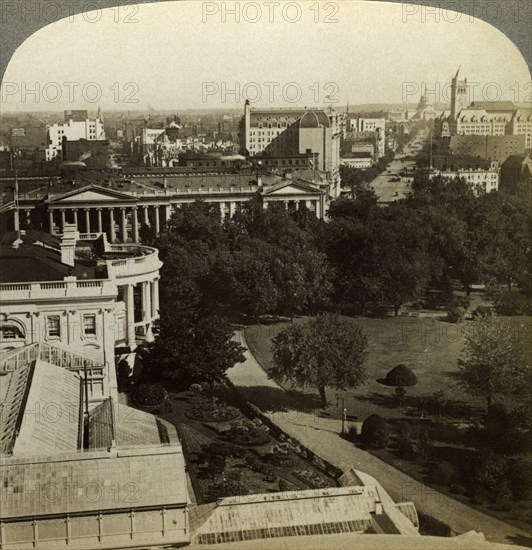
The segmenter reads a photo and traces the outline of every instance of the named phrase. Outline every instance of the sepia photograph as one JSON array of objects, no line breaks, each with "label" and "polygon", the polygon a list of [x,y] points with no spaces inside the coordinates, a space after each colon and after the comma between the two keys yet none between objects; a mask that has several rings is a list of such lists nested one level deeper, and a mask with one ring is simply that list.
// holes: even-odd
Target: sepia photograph
[{"label": "sepia photograph", "polygon": [[532,0],[272,0],[0,0],[0,550],[228,549],[241,550],[504,550],[532,548]]}]

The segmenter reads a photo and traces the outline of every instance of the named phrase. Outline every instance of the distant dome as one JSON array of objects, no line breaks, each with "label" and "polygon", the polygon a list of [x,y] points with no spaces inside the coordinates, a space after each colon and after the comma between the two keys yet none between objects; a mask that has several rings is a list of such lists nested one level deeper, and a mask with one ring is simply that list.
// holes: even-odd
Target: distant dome
[{"label": "distant dome", "polygon": [[314,112],[316,111],[307,111],[299,120],[298,124],[300,128],[317,128],[321,126],[329,127],[329,120],[326,114],[322,111]]}]

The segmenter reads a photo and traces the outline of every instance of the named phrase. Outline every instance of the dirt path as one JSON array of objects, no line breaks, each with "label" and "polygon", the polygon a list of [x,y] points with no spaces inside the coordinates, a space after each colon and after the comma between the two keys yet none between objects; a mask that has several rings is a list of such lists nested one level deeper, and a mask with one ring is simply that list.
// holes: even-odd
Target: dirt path
[{"label": "dirt path", "polygon": [[[274,381],[269,378],[249,350],[243,333],[239,331],[235,337],[246,349],[244,362],[237,365],[227,372],[229,379],[249,401],[260,407],[281,429],[320,456],[343,470],[353,467],[375,477],[395,501],[413,501],[418,511],[436,518],[448,524],[457,533],[462,533],[472,530],[481,531],[489,541],[524,544],[530,543],[530,534],[515,527],[472,508],[436,490],[421,483],[340,437],[340,421],[321,418],[315,415],[298,411],[291,408],[291,397]],[[273,402],[268,406],[269,398]]]}]

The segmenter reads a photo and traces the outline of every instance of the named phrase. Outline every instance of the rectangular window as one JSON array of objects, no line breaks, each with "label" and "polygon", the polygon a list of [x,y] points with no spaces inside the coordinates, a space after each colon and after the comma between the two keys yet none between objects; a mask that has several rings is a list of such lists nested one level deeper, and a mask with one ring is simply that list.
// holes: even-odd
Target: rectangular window
[{"label": "rectangular window", "polygon": [[48,337],[61,337],[60,316],[58,315],[51,315],[47,317],[47,321]]},{"label": "rectangular window", "polygon": [[93,313],[88,315],[84,315],[83,318],[83,325],[84,335],[89,336],[95,336],[96,334],[96,317]]}]

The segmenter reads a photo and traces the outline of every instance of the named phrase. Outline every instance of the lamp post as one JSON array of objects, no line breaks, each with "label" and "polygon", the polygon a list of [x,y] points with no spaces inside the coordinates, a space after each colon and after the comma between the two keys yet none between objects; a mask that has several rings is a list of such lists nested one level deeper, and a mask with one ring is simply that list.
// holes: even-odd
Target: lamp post
[{"label": "lamp post", "polygon": [[345,397],[338,394],[336,395],[337,399],[336,405],[337,407],[340,400],[342,404],[342,415],[341,434],[344,435],[345,433],[345,429],[347,417],[347,410],[345,407]]}]

